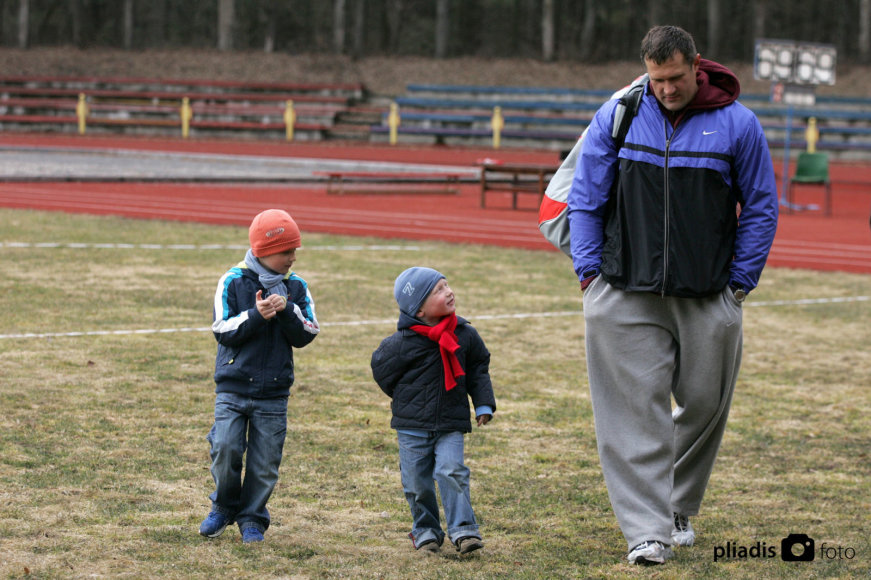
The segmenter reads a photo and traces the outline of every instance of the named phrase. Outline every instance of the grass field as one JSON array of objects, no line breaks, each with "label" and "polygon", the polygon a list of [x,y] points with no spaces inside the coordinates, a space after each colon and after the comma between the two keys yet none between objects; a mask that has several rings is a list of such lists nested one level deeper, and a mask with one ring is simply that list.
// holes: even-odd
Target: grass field
[{"label": "grass field", "polygon": [[[212,541],[196,534],[212,489],[205,436],[211,424],[215,341],[210,332],[212,295],[219,276],[243,257],[248,232],[240,228],[0,209],[0,249],[4,267],[0,334],[0,575],[12,578],[207,578],[230,577],[343,578],[858,578],[871,576],[871,299],[871,276],[770,269],[745,306],[745,357],[730,422],[701,515],[693,520],[698,534],[696,547],[679,549],[667,566],[640,570],[625,563],[625,545],[610,508],[597,457],[584,360],[584,327],[578,290],[568,260],[560,254],[474,246],[305,235],[296,271],[309,282],[323,329],[314,343],[296,353],[297,377],[289,405],[289,429],[280,483],[269,505],[274,520],[262,545],[242,546],[236,527]],[[407,538],[411,519],[399,484],[397,445],[389,424],[389,401],[371,380],[368,357],[395,326],[392,280],[405,267],[416,264],[433,266],[449,276],[461,313],[473,322],[492,351],[492,373],[499,409],[493,422],[467,437],[467,462],[472,471],[472,497],[486,543],[485,549],[463,558],[448,551],[433,559],[414,553]],[[816,540],[813,562],[783,562],[780,540],[791,533],[806,534]],[[774,546],[774,557],[731,557],[741,548],[749,552]]]}]

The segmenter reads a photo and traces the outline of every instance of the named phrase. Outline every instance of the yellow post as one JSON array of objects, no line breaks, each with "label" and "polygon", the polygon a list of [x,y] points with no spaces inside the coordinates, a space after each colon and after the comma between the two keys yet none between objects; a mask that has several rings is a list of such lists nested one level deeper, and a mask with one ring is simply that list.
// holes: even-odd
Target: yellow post
[{"label": "yellow post", "polygon": [[811,153],[816,152],[816,144],[819,139],[819,131],[817,127],[817,121],[815,117],[810,117],[808,120],[808,124],[805,132],[805,136],[807,145],[807,151]]},{"label": "yellow post", "polygon": [[80,135],[84,135],[86,131],[86,119],[89,112],[85,93],[79,93],[78,102],[76,108],[76,113],[78,120],[78,131]]},{"label": "yellow post", "polygon": [[286,141],[292,141],[294,137],[294,128],[296,120],[296,114],[294,109],[293,100],[287,100],[284,115],[284,120],[286,127]]},{"label": "yellow post", "polygon": [[493,133],[493,148],[496,149],[500,148],[501,144],[501,133],[504,126],[504,118],[503,118],[500,106],[494,106],[493,115],[491,121],[491,125]]},{"label": "yellow post", "polygon": [[397,143],[398,135],[398,128],[400,124],[400,117],[398,105],[394,102],[390,106],[390,111],[388,116],[389,136],[389,141],[390,145],[394,145]]},{"label": "yellow post", "polygon": [[189,98],[185,96],[182,101],[180,112],[182,127],[182,138],[188,138],[189,134],[190,124],[192,117],[192,110]]}]

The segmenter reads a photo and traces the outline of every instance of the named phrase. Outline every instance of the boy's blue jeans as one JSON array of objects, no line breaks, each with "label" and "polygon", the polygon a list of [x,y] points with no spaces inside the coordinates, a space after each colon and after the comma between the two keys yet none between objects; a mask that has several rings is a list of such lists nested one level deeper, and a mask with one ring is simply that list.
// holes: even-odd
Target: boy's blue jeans
[{"label": "boy's blue jeans", "polygon": [[[266,504],[272,493],[277,482],[287,427],[287,397],[257,399],[230,393],[217,393],[215,404],[215,421],[207,437],[211,447],[211,471],[215,484],[215,490],[210,496],[213,511],[221,513],[237,523],[240,530],[253,526],[263,532],[269,527],[270,519]],[[242,478],[243,455],[245,470],[244,482]]]},{"label": "boy's blue jeans", "polygon": [[411,510],[413,520],[412,539],[416,548],[430,539],[442,544],[444,537],[440,523],[435,481],[437,481],[447,524],[447,534],[451,542],[455,543],[461,538],[471,536],[481,538],[471,504],[469,487],[470,471],[463,463],[464,449],[463,432],[453,431],[449,432],[427,432],[425,436],[398,432],[401,479],[405,495]]}]

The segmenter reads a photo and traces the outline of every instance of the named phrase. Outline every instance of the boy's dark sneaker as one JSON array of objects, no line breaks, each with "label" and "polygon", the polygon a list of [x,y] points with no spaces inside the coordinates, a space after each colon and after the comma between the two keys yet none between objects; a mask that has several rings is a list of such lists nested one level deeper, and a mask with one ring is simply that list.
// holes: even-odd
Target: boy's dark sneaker
[{"label": "boy's dark sneaker", "polygon": [[220,536],[231,521],[226,515],[212,511],[201,524],[199,531],[200,534],[206,537],[213,538]]},{"label": "boy's dark sneaker", "polygon": [[242,542],[245,544],[260,542],[264,541],[264,535],[258,528],[254,527],[247,527],[241,530],[242,536]]},{"label": "boy's dark sneaker", "polygon": [[462,554],[466,554],[484,547],[483,541],[479,538],[472,536],[468,536],[459,539],[456,543],[457,550]]}]

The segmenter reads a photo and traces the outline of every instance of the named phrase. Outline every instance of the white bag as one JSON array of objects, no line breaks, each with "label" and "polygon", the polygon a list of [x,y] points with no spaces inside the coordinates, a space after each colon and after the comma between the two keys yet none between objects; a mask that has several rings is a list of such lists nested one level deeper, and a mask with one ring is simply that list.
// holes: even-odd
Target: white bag
[{"label": "white bag", "polygon": [[[547,185],[539,210],[539,228],[543,236],[557,248],[571,258],[571,246],[569,224],[567,217],[567,199],[572,183],[578,158],[581,150],[583,139],[587,132],[586,128]],[[622,146],[622,142],[635,115],[649,77],[645,74],[635,79],[631,84],[613,94],[611,99],[620,98],[621,103],[616,110],[612,137]],[[630,116],[626,115],[627,110],[631,112]]]}]

